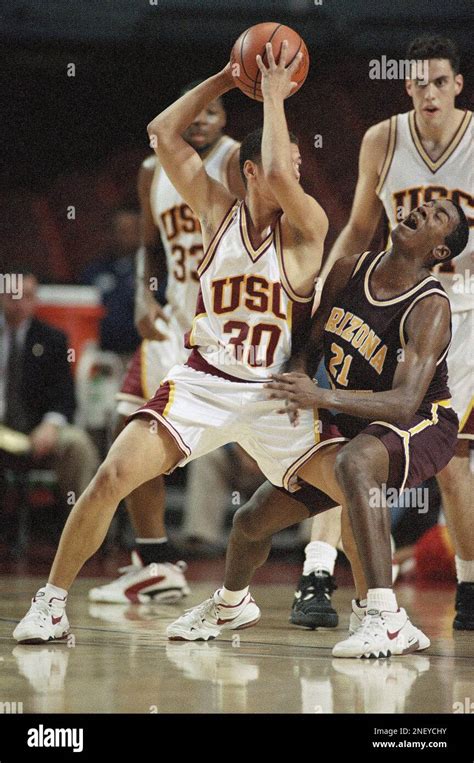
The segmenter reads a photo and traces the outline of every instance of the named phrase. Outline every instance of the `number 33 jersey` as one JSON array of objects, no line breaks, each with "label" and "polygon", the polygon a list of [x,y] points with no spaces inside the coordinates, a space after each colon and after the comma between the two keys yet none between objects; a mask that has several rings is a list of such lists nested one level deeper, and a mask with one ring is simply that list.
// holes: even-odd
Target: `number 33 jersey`
[{"label": "number 33 jersey", "polygon": [[297,343],[303,341],[309,328],[314,295],[300,296],[294,292],[286,276],[282,248],[280,216],[259,246],[255,249],[250,239],[248,213],[244,201],[236,201],[229,209],[210,244],[199,269],[200,287],[196,311],[191,330],[186,337],[186,346],[194,349],[190,362],[194,368],[200,368],[199,358],[229,378],[247,381],[262,381],[274,373],[281,372]]},{"label": "number 33 jersey", "polygon": [[[202,233],[198,219],[176,190],[154,156],[146,160],[156,166],[150,193],[150,201],[153,218],[159,230],[166,256],[167,271],[168,275],[167,282],[166,299],[179,323],[183,333],[189,329],[194,315],[199,286],[197,270],[203,255]],[[227,171],[229,160],[239,146],[238,142],[224,135],[217,141],[203,161],[207,173],[227,187]]]}]

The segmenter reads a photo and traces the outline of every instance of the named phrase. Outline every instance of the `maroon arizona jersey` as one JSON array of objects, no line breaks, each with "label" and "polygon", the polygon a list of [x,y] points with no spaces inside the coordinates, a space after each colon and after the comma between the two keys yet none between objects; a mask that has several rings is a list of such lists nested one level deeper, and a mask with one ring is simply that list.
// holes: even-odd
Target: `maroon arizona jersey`
[{"label": "maroon arizona jersey", "polygon": [[[374,299],[370,286],[370,275],[385,253],[364,252],[359,258],[348,282],[333,307],[324,329],[324,354],[326,368],[332,388],[351,390],[367,390],[378,392],[392,389],[394,376],[399,362],[403,361],[403,351],[406,344],[405,322],[414,305],[432,293],[448,298],[440,283],[434,276],[430,275],[403,294],[387,300]],[[430,412],[432,402],[449,399],[446,358],[449,342],[437,362],[436,369],[418,412],[425,415]]]}]

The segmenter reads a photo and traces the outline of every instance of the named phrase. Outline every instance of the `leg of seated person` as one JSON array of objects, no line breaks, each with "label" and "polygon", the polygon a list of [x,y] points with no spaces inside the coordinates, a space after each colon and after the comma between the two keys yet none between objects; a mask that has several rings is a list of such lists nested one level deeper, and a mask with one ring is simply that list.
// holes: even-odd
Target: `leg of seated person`
[{"label": "leg of seated person", "polygon": [[84,430],[72,425],[65,425],[60,431],[58,442],[50,458],[51,466],[56,473],[61,494],[69,505],[73,505],[77,499],[85,490],[93,478],[100,464],[99,454],[95,445],[91,438]]}]

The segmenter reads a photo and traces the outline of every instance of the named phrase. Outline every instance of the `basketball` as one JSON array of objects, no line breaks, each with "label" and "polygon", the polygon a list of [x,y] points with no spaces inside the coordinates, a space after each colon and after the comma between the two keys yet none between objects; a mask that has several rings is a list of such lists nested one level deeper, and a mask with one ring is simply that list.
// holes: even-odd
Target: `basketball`
[{"label": "basketball", "polygon": [[266,54],[266,43],[271,42],[275,60],[278,64],[282,42],[286,39],[288,43],[288,66],[300,51],[304,54],[300,64],[292,79],[298,83],[290,95],[298,91],[306,79],[309,68],[309,56],[307,48],[301,36],[295,31],[289,27],[275,22],[266,22],[252,26],[242,33],[233,46],[230,59],[234,74],[236,86],[246,95],[258,101],[263,101],[260,84],[261,80],[261,74],[256,61],[256,56],[260,54],[264,64],[268,65]]}]

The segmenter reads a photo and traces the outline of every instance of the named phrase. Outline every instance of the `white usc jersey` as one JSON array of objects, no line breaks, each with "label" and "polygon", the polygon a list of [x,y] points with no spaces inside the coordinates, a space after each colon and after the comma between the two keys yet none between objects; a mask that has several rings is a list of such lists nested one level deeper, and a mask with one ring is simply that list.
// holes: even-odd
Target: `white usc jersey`
[{"label": "white usc jersey", "polygon": [[255,250],[249,238],[246,207],[243,201],[236,201],[227,213],[209,247],[199,270],[200,288],[195,317],[186,342],[187,347],[196,348],[205,361],[228,376],[247,381],[260,381],[282,370],[291,353],[293,335],[302,335],[302,328],[310,321],[313,295],[302,297],[294,293],[285,273],[281,241],[280,218],[259,247]]},{"label": "white usc jersey", "polygon": [[[184,332],[189,329],[194,315],[199,285],[197,270],[203,255],[202,235],[199,221],[192,210],[184,201],[171,183],[168,177],[154,157],[150,157],[147,161],[154,162],[155,172],[152,183],[150,200],[153,217],[159,230],[166,255],[168,278],[167,282],[166,299]],[[227,170],[230,157],[239,147],[238,142],[224,135],[218,141],[203,161],[207,172],[210,176],[227,186]]]},{"label": "white usc jersey", "polygon": [[437,161],[433,161],[424,149],[416,127],[414,110],[391,117],[388,147],[379,182],[376,191],[384,206],[392,229],[420,204],[441,198],[448,198],[458,203],[463,209],[470,223],[470,235],[468,244],[463,253],[446,264],[447,272],[436,272],[437,276],[450,297],[453,312],[473,309],[472,289],[465,286],[473,272],[474,242],[474,120],[472,111],[466,111],[459,127],[451,142]]}]

